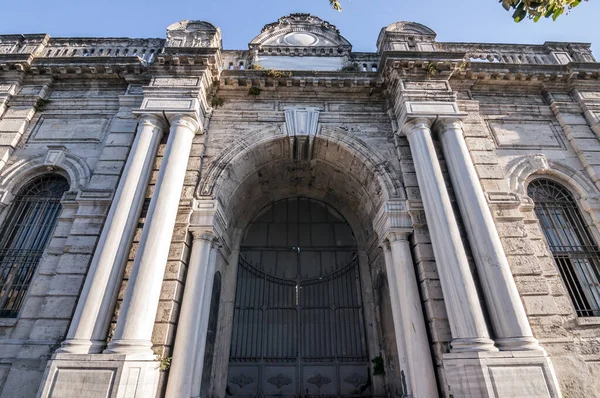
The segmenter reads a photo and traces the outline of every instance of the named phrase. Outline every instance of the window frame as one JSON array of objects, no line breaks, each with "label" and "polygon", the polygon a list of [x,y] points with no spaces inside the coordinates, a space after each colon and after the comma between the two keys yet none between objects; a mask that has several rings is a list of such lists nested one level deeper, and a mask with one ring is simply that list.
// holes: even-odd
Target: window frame
[{"label": "window frame", "polygon": [[[0,244],[6,239],[8,234],[14,233],[14,229],[11,231],[4,231],[8,227],[6,223],[11,221],[12,212],[18,202],[19,196],[26,196],[22,193],[33,187],[33,184],[39,184],[38,180],[45,178],[52,177],[56,179],[63,179],[66,186],[59,198],[55,203],[58,204],[52,225],[48,230],[46,240],[41,249],[36,249],[41,252],[35,262],[35,265],[30,265],[33,269],[26,283],[18,308],[10,310],[3,305],[0,309],[0,324],[14,324],[19,317],[24,307],[29,295],[29,290],[37,275],[39,267],[43,259],[50,242],[54,236],[55,231],[64,209],[63,204],[64,194],[70,191],[70,183],[69,178],[60,172],[47,172],[33,175],[29,175],[19,184],[15,184],[15,189],[11,193],[10,202],[5,206],[0,215],[0,228],[2,228],[0,235]],[[5,248],[0,248],[0,250],[34,250],[33,248],[23,249],[11,249],[8,247],[13,245],[12,238],[10,238],[6,241],[12,243]],[[13,311],[15,314],[7,315],[3,314],[6,311]],[[4,297],[0,297],[0,302],[4,300]],[[0,271],[4,272],[3,267],[0,267]],[[13,286],[6,288],[11,291]],[[19,268],[25,266],[20,263]],[[0,289],[4,287],[0,283]],[[0,258],[3,262],[4,259]]]},{"label": "window frame", "polygon": [[[525,192],[532,204],[532,210],[535,216],[536,222],[543,238],[549,255],[552,259],[555,268],[565,290],[565,296],[569,298],[572,310],[576,318],[578,324],[600,324],[600,301],[598,304],[598,308],[589,310],[589,312],[594,312],[594,315],[589,315],[579,314],[587,311],[583,309],[578,310],[570,289],[556,258],[557,254],[553,251],[543,226],[536,209],[537,203],[529,194],[530,185],[535,181],[546,180],[556,185],[561,189],[570,197],[572,208],[577,212],[581,219],[582,225],[578,228],[584,228],[585,232],[577,229],[577,235],[587,234],[591,244],[595,245],[595,250],[599,253],[597,256],[598,261],[590,261],[596,268],[595,273],[600,283],[600,232],[597,227],[588,211],[584,210],[581,205],[582,197],[569,183],[552,175],[534,175],[527,179],[525,186]],[[577,283],[581,284],[580,278],[576,275]],[[576,228],[570,221],[571,226]],[[600,287],[597,293],[600,294]],[[574,266],[571,262],[570,266]]]}]

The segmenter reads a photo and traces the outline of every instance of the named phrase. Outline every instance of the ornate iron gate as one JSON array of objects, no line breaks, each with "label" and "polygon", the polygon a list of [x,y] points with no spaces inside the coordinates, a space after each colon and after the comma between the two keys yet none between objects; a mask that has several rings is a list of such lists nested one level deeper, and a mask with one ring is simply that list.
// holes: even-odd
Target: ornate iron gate
[{"label": "ornate iron gate", "polygon": [[[302,238],[290,241],[290,231],[296,228],[308,231],[309,239],[304,241],[306,250],[300,245],[278,246],[271,241],[284,240],[281,236],[271,235],[273,239],[252,244],[253,236],[244,240],[251,245],[242,247],[238,270],[228,382],[228,394],[239,397],[286,396],[290,397],[327,396],[369,396],[370,387],[359,270],[355,244],[348,227],[339,214],[323,203],[306,199],[289,199],[273,204],[271,210],[275,214],[278,206],[295,207],[289,203],[294,200],[300,212],[300,204],[305,201],[311,213],[304,228],[299,226],[302,222],[302,215],[293,220],[265,217],[273,222],[264,222],[262,228],[250,228],[248,234],[267,229],[266,237],[271,229],[287,230],[286,244],[302,242]],[[332,231],[333,242],[318,231]],[[313,213],[319,213],[321,217],[314,217]]]}]

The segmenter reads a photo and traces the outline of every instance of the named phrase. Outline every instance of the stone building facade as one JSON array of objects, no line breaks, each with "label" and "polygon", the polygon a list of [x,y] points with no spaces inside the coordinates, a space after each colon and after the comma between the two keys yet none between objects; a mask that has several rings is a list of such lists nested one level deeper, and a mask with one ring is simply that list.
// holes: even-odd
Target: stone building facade
[{"label": "stone building facade", "polygon": [[438,42],[433,30],[413,22],[398,22],[380,30],[376,53],[356,53],[334,25],[307,14],[292,14],[266,26],[245,50],[222,50],[220,29],[205,21],[182,21],[167,27],[166,39],[52,38],[47,35],[4,35],[0,39],[0,397],[252,397],[256,396],[491,397],[600,397],[600,69],[587,44],[548,42],[542,45],[522,45]]}]

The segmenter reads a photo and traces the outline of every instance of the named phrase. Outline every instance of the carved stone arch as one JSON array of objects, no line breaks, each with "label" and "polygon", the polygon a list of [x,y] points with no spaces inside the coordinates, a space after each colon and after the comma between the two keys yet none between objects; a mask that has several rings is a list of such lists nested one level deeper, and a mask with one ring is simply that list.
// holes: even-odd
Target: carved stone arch
[{"label": "carved stone arch", "polygon": [[69,153],[61,149],[57,150],[51,149],[46,154],[24,159],[20,159],[5,169],[0,175],[0,203],[7,204],[17,192],[25,183],[38,175],[50,172],[61,174],[68,180],[71,191],[77,191],[87,186],[90,179],[91,172],[89,167],[83,159],[75,155]]},{"label": "carved stone arch", "polygon": [[370,166],[373,172],[378,178],[381,184],[385,187],[390,198],[404,198],[405,196],[402,183],[398,173],[389,162],[374,151],[362,140],[354,136],[346,130],[340,127],[334,126],[322,126],[317,137],[323,138],[337,142],[359,157],[362,162]]},{"label": "carved stone arch", "polygon": [[[371,149],[361,140],[351,135],[348,131],[338,127],[321,126],[317,138],[335,142],[339,145],[355,155],[371,170],[381,186],[385,189],[384,195],[386,199],[397,198],[405,198],[402,184],[397,172],[388,161],[384,159]],[[237,158],[270,141],[285,137],[280,126],[264,130],[258,130],[239,138],[234,143],[222,150],[218,158],[214,161],[205,175],[201,180],[196,190],[196,197],[207,196],[212,196],[214,189],[224,170]]]},{"label": "carved stone arch", "polygon": [[207,172],[201,179],[198,185],[195,193],[196,197],[205,196],[212,196],[214,188],[218,180],[222,173],[226,168],[235,158],[243,153],[248,152],[260,146],[264,143],[271,140],[284,137],[281,127],[277,126],[266,129],[260,129],[238,138],[230,145],[220,152],[218,156],[210,166]]},{"label": "carved stone arch", "polygon": [[510,190],[525,197],[527,193],[527,183],[532,180],[535,176],[543,175],[552,177],[574,191],[582,201],[600,194],[591,180],[586,176],[574,169],[557,161],[547,159],[545,155],[541,154],[537,154],[520,157],[513,160],[507,165],[507,172]]}]

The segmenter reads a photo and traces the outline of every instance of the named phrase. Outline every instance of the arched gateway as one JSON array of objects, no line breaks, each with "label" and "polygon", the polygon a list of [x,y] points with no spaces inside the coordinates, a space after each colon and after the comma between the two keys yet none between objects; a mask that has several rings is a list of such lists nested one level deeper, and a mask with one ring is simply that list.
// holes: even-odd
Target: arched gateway
[{"label": "arched gateway", "polygon": [[371,393],[361,285],[356,242],[349,225],[337,211],[323,202],[301,197],[295,197],[275,202],[262,209],[246,229],[240,248],[227,388],[234,396],[367,396]]}]

